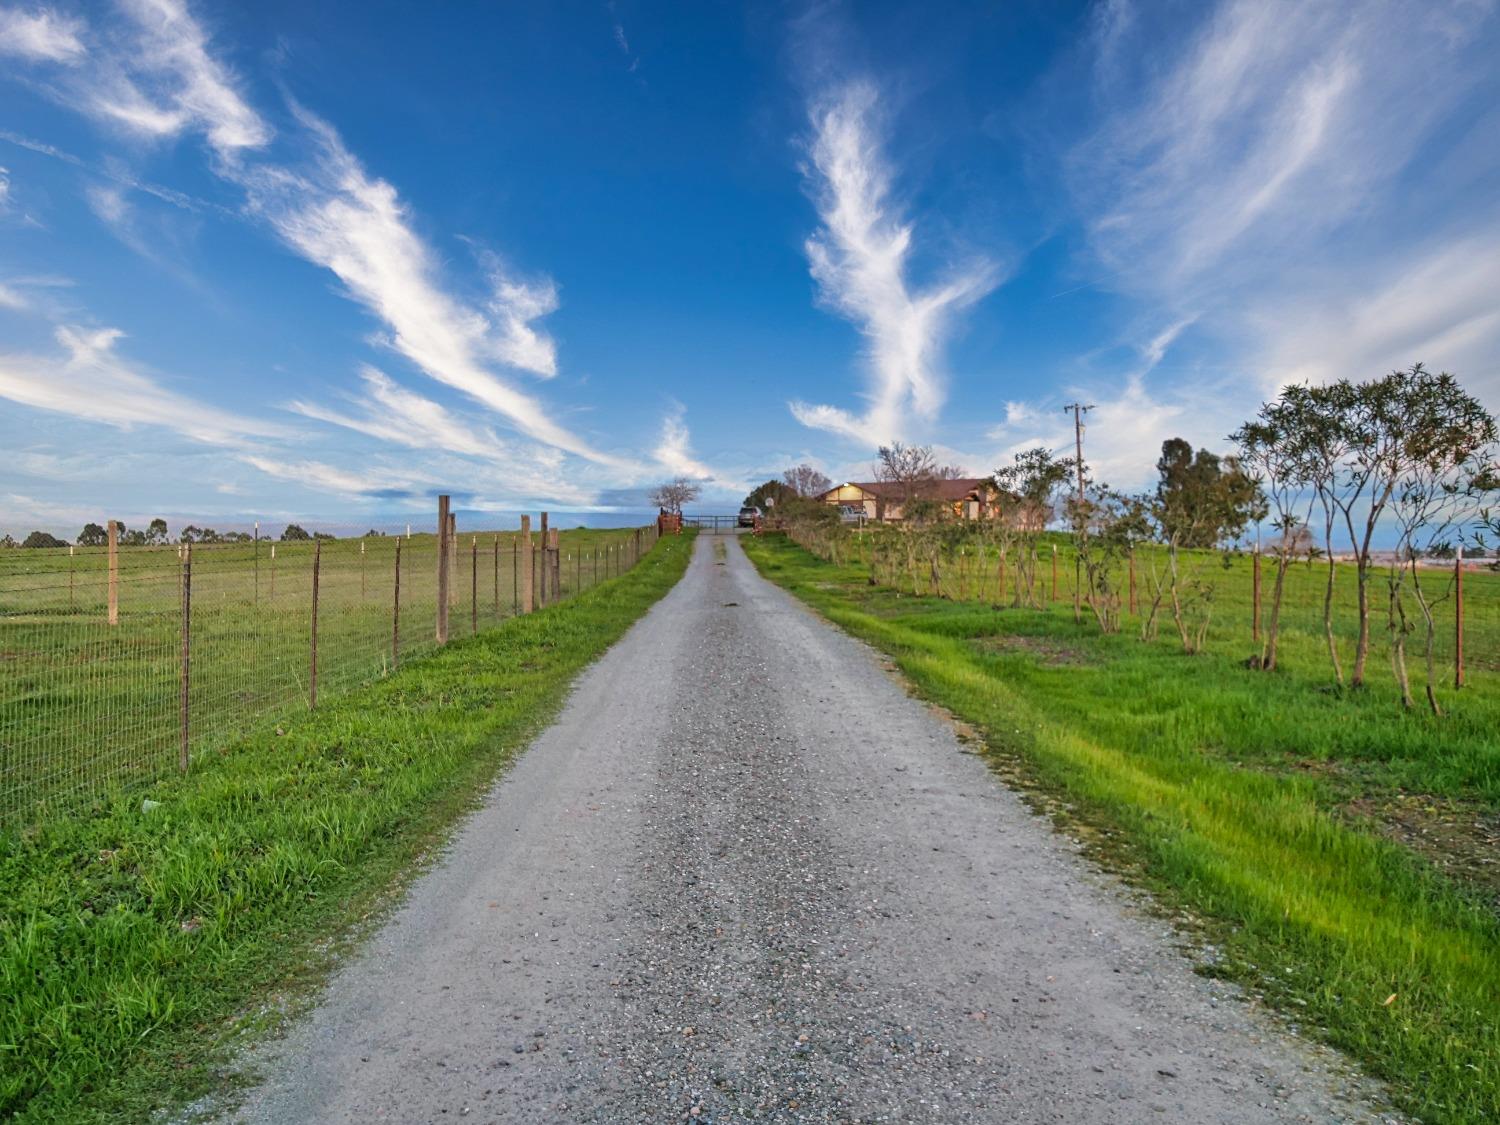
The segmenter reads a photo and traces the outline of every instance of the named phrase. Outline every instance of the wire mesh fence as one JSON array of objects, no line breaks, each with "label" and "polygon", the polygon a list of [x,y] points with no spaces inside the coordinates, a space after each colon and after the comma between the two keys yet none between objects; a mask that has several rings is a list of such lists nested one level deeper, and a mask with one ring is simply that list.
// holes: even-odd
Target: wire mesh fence
[{"label": "wire mesh fence", "polygon": [[[655,540],[655,528],[552,530],[546,533],[494,531],[228,543],[0,550],[0,823],[11,824],[75,810],[112,787],[185,767],[273,716],[291,714],[388,673],[450,639],[481,632],[527,610],[555,604],[622,573],[634,564]],[[439,584],[447,585],[446,613],[439,603]]]}]

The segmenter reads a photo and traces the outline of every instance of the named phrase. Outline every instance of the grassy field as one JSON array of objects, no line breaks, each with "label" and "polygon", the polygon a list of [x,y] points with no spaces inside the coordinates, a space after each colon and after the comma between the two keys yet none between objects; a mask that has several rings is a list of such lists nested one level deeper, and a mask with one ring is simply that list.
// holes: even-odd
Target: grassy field
[{"label": "grassy field", "polygon": [[[182,562],[176,547],[121,549],[118,625],[107,624],[105,550],[0,550],[0,824],[40,819],[106,798],[113,787],[176,769],[182,733]],[[271,714],[288,714],[310,703],[313,542],[195,546],[192,556],[188,734],[192,758],[215,751]],[[321,702],[391,671],[398,652],[406,660],[436,648],[436,540],[421,535],[402,540],[400,618],[395,613],[396,536],[323,541],[319,554],[318,695]],[[519,598],[517,533],[460,534],[450,598],[450,637],[464,636],[512,617]],[[561,597],[569,597],[628,566],[634,531],[577,529],[561,533]]]},{"label": "grassy field", "polygon": [[1204,970],[1242,981],[1289,1014],[1302,1029],[1344,1048],[1391,1084],[1401,1102],[1429,1122],[1500,1121],[1500,883],[1492,860],[1500,815],[1500,678],[1481,669],[1464,692],[1448,692],[1446,716],[1401,712],[1388,674],[1364,692],[1332,691],[1320,634],[1290,628],[1280,671],[1269,675],[1245,667],[1249,636],[1225,635],[1204,654],[1185,656],[1171,638],[1149,643],[1074,623],[1069,598],[1046,610],[997,609],[983,601],[916,596],[873,585],[858,559],[835,566],[776,536],[745,542],[756,566],[836,623],[890,655],[918,691],[977,729],[995,766],[1087,841],[1098,858],[1152,888],[1162,905],[1217,951]]},{"label": "grassy field", "polygon": [[692,537],[661,540],[634,569],[556,606],[465,638],[312,711],[296,710],[202,760],[193,770],[102,801],[91,813],[0,836],[0,1118],[29,1122],[137,1121],[218,1087],[227,1046],[275,1017],[327,969],[339,940],[380,907],[512,756],[551,719],[573,679],[678,580],[688,561]]}]

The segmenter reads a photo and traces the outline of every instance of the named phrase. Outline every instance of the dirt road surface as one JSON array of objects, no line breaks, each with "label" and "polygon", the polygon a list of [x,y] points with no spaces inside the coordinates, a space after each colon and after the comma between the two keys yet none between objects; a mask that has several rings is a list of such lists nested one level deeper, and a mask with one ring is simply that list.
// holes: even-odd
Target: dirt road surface
[{"label": "dirt road surface", "polygon": [[507,774],[385,928],[334,978],[320,1007],[256,1060],[265,1077],[241,1113],[250,1122],[1159,1122],[1316,1122],[1389,1120],[1332,1055],[1299,1041],[1218,983],[1196,976],[1165,925],[1152,919],[1001,784],[938,717],[904,692],[872,653],[757,576],[733,537],[701,536],[686,578],[579,682],[566,711]]}]

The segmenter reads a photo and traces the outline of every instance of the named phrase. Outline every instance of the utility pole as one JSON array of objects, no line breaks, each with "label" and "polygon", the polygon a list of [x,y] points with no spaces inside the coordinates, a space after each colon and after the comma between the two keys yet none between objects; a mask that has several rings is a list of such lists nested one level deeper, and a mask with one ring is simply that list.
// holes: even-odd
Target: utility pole
[{"label": "utility pole", "polygon": [[1087,519],[1084,507],[1085,475],[1082,448],[1083,428],[1082,415],[1093,408],[1093,404],[1075,402],[1062,408],[1064,412],[1070,412],[1074,415],[1077,492],[1076,503],[1078,541],[1075,547],[1075,575],[1074,608],[1075,624],[1081,621],[1081,596],[1082,554],[1087,538]]}]

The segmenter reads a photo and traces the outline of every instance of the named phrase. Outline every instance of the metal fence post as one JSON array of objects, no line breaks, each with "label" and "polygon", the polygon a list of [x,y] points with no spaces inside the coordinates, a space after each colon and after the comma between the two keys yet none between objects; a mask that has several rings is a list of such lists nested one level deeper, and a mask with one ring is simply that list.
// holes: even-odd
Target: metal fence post
[{"label": "metal fence post", "polygon": [[542,606],[548,605],[549,589],[549,578],[548,553],[550,541],[549,536],[549,512],[543,511],[540,516],[540,547],[542,558],[540,573],[537,577],[536,583],[537,595],[537,605]]},{"label": "metal fence post", "polygon": [[314,556],[312,573],[311,627],[309,694],[309,709],[315,708],[317,699],[318,657],[318,633],[321,539],[314,544]]},{"label": "metal fence post", "polygon": [[521,520],[521,531],[517,540],[518,558],[520,565],[520,612],[524,614],[532,612],[534,595],[533,572],[534,553],[531,537],[531,523],[529,515],[522,515]]},{"label": "metal fence post", "polygon": [[458,565],[458,551],[456,533],[456,513],[450,512],[448,519],[448,541],[450,582],[449,591],[450,605],[457,605],[459,597],[456,584],[451,580],[456,578]]},{"label": "metal fence post", "polygon": [[392,662],[393,670],[399,667],[400,611],[401,544],[401,540],[398,535],[396,545],[394,571],[394,585],[392,635]]},{"label": "metal fence post", "polygon": [[253,603],[258,606],[259,599],[259,524],[257,520],[254,524],[253,537],[254,573],[253,586]]},{"label": "metal fence post", "polygon": [[1465,686],[1464,627],[1463,549],[1460,545],[1457,551],[1455,568],[1455,690]]},{"label": "metal fence post", "polygon": [[561,600],[561,566],[560,533],[558,528],[551,528],[547,556],[550,575],[549,583],[553,603]]},{"label": "metal fence post", "polygon": [[179,747],[178,764],[180,770],[185,771],[189,768],[190,742],[191,627],[191,543],[185,549],[182,565],[181,598],[180,676],[179,695]]},{"label": "metal fence post", "polygon": [[477,609],[477,556],[477,536],[471,539],[471,635],[477,635],[478,614]]},{"label": "metal fence post", "polygon": [[438,540],[437,547],[438,559],[436,623],[436,640],[438,644],[445,644],[448,638],[448,621],[450,590],[450,546],[448,541],[450,532],[449,494],[441,494],[438,498]]},{"label": "metal fence post", "polygon": [[520,610],[520,540],[519,533],[513,538],[512,565],[513,589],[513,614],[519,614]]},{"label": "metal fence post", "polygon": [[118,597],[119,568],[118,541],[119,522],[111,518],[107,524],[107,565],[108,569],[107,586],[107,621],[110,626],[117,626],[119,618]]},{"label": "metal fence post", "polygon": [[361,538],[360,545],[360,563],[361,585],[361,602],[365,601],[367,596],[366,548],[365,540]]},{"label": "metal fence post", "polygon": [[493,609],[497,619],[499,615],[499,568],[500,546],[500,537],[497,533],[494,538],[493,553]]},{"label": "metal fence post", "polygon": [[1258,547],[1252,552],[1252,640],[1258,644],[1261,636],[1261,592],[1262,588],[1261,557]]},{"label": "metal fence post", "polygon": [[1057,599],[1058,571],[1058,552],[1056,544],[1052,544],[1052,551],[1051,595],[1051,601],[1055,603]]},{"label": "metal fence post", "polygon": [[1138,615],[1135,558],[1132,549],[1128,554],[1129,578],[1129,611],[1131,615]]}]

